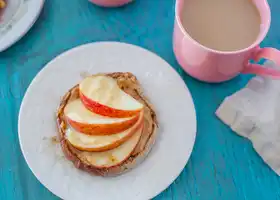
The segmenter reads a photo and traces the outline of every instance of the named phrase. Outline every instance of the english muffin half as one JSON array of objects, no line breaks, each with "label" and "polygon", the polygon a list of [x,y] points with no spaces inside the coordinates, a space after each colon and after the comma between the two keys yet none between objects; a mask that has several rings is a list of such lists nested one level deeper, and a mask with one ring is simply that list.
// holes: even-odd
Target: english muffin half
[{"label": "english muffin half", "polygon": [[[68,91],[63,97],[57,112],[57,123],[61,147],[67,159],[73,162],[73,163],[77,168],[88,172],[95,175],[104,176],[113,176],[121,174],[135,167],[144,160],[152,148],[156,140],[156,134],[158,126],[157,117],[152,105],[144,95],[140,84],[137,79],[133,74],[129,73],[115,72],[117,73],[102,74],[110,77],[116,80],[119,87],[125,92],[144,105],[144,117],[143,124],[130,139],[114,149],[103,152],[91,152],[79,150],[72,145],[66,138],[66,134],[69,127],[64,112],[65,106],[71,102],[80,98],[79,90],[79,86],[77,85]],[[124,149],[133,148],[131,152],[127,152],[127,157],[116,158],[113,154],[119,155],[117,151],[124,151]],[[110,165],[103,165],[102,162],[103,157],[110,160]],[[98,159],[98,165],[96,163]]]}]

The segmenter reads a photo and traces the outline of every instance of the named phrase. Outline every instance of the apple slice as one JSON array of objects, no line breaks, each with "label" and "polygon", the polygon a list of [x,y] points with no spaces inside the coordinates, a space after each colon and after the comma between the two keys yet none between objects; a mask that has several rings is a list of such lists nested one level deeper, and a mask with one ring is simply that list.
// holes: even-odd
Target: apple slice
[{"label": "apple slice", "polygon": [[138,131],[143,125],[144,114],[141,112],[137,122],[130,128],[122,132],[115,134],[112,135],[96,136],[91,135],[91,136],[80,133],[70,128],[67,129],[66,133],[66,137],[69,142],[77,149],[84,151],[95,152],[106,151],[115,148],[119,146],[125,142],[130,138],[131,138],[134,133]]},{"label": "apple slice", "polygon": [[139,117],[139,115],[133,117],[125,118],[113,118],[104,116],[91,112],[85,108],[80,99],[77,99],[67,104],[64,110],[64,113],[66,117],[69,124],[76,130],[82,133],[90,135],[107,135],[119,133],[129,128],[134,125],[137,121]]},{"label": "apple slice", "polygon": [[79,85],[80,97],[82,101],[86,108],[95,113],[105,116],[123,118],[134,116],[138,114],[142,110],[144,106],[139,102],[121,89],[119,87],[115,79],[107,76],[101,75],[96,75],[98,76],[93,76],[85,78]]},{"label": "apple slice", "polygon": [[129,158],[138,144],[140,140],[142,134],[143,126],[135,132],[131,138],[126,141],[126,142],[114,149],[108,151],[100,152],[89,152],[83,151],[77,156],[81,156],[83,159],[87,159],[84,161],[88,163],[93,166],[97,168],[107,168],[119,165]]}]

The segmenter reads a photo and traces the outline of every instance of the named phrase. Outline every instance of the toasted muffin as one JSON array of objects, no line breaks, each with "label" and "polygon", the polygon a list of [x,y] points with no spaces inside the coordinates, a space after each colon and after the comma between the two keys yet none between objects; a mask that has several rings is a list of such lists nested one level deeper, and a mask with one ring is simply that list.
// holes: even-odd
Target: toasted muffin
[{"label": "toasted muffin", "polygon": [[79,86],[77,85],[68,91],[63,97],[60,103],[57,113],[57,121],[60,143],[63,151],[67,159],[73,162],[74,166],[79,169],[83,170],[95,175],[102,176],[113,176],[121,174],[135,167],[143,161],[146,157],[155,143],[158,124],[156,114],[152,106],[148,100],[144,95],[141,87],[136,77],[130,73],[126,73],[118,72],[116,73],[102,74],[114,78],[117,82],[120,88],[125,92],[140,102],[144,105],[144,119],[143,126],[140,138],[136,146],[130,156],[120,163],[116,165],[108,167],[96,167],[91,161],[91,157],[94,152],[90,152],[78,150],[74,146],[70,144],[66,138],[66,131],[69,127],[64,114],[64,109],[67,104],[79,98],[80,98],[79,90]]}]

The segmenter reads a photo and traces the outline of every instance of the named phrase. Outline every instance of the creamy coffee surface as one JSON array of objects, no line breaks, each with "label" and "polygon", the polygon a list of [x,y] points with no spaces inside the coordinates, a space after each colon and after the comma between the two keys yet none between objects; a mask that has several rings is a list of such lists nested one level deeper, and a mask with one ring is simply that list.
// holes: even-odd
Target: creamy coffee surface
[{"label": "creamy coffee surface", "polygon": [[260,32],[261,17],[259,11],[251,0],[185,0],[181,16],[183,26],[187,33],[195,40],[202,45],[215,50],[224,51],[234,51],[243,49],[249,46],[255,42]]}]

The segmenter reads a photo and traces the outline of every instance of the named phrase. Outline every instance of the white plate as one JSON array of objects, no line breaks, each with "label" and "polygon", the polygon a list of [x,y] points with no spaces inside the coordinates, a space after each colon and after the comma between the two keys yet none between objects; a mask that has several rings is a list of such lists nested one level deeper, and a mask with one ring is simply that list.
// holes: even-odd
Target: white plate
[{"label": "white plate", "polygon": [[[152,198],[161,192],[171,184],[184,168],[192,152],[196,134],[196,116],[193,102],[189,91],[180,77],[171,66],[158,56],[146,50],[132,45],[114,42],[101,42],[80,46],[62,54],[48,64],[35,78],[28,89],[22,103],[19,118],[19,136],[22,152],[31,170],[43,185],[62,199],[71,200],[81,199],[86,200],[96,199],[105,200],[146,200]],[[70,88],[82,80],[82,75],[103,72],[127,72],[131,72],[137,76],[144,89],[146,94],[154,105],[158,115],[160,127],[159,136],[152,151],[145,161],[133,170],[119,177],[109,178],[95,177],[74,168],[71,162],[65,159],[58,144],[56,145],[51,142],[51,137],[57,134],[55,114],[61,98]]]},{"label": "white plate", "polygon": [[3,13],[3,16],[1,16],[0,29],[0,52],[4,51],[24,36],[29,29],[30,29],[37,19],[42,9],[45,0],[8,0],[7,9],[6,7]]}]

